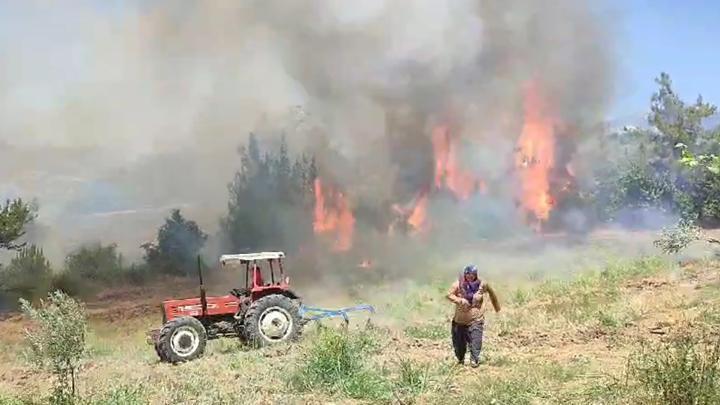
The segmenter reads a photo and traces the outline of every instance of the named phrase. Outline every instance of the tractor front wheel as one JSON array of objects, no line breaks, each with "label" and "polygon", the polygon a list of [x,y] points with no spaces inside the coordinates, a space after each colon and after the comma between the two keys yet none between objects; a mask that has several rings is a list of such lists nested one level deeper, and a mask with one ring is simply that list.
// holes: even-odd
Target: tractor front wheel
[{"label": "tractor front wheel", "polygon": [[207,333],[202,323],[193,317],[181,317],[171,320],[165,324],[160,332],[156,346],[156,350],[161,360],[165,362],[175,363],[193,360],[202,356],[204,352],[207,341]]},{"label": "tractor front wheel", "polygon": [[244,323],[245,338],[252,345],[256,347],[260,347],[286,341],[291,341],[295,340],[299,337],[302,326],[298,306],[289,298],[285,296],[277,294],[272,294],[264,297],[252,303],[245,314]]}]

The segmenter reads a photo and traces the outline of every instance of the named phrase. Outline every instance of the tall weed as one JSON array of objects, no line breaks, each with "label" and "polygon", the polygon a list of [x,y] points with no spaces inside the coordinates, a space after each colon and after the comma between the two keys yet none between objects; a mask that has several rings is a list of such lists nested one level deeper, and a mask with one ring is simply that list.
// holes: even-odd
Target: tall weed
[{"label": "tall weed", "polygon": [[629,362],[627,373],[630,382],[638,386],[642,400],[652,403],[670,403],[680,405],[720,404],[720,338],[715,336],[707,339],[691,334],[683,334],[672,338],[667,342],[656,344],[643,343],[640,350],[633,355]]},{"label": "tall weed", "polygon": [[352,398],[377,400],[390,397],[390,386],[379,372],[371,368],[368,362],[368,358],[376,348],[373,336],[367,331],[352,332],[345,330],[337,330],[329,328],[321,328],[314,341],[302,358],[299,365],[290,376],[289,381],[294,388],[303,391],[307,391],[319,388],[328,392],[340,392]]}]

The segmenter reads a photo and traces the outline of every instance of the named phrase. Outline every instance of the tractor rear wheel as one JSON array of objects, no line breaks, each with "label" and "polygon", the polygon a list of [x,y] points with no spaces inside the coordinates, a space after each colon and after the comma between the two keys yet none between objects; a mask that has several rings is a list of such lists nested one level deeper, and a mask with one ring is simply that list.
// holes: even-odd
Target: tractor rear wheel
[{"label": "tractor rear wheel", "polygon": [[193,317],[180,317],[167,322],[163,327],[159,335],[156,346],[156,350],[161,360],[165,362],[175,363],[188,361],[196,359],[203,356],[207,341],[207,333],[202,323]]},{"label": "tractor rear wheel", "polygon": [[245,337],[248,342],[255,347],[261,347],[281,342],[297,340],[300,334],[302,326],[298,306],[289,298],[285,296],[277,294],[272,294],[259,299],[251,304],[246,313],[244,319],[244,327]]}]

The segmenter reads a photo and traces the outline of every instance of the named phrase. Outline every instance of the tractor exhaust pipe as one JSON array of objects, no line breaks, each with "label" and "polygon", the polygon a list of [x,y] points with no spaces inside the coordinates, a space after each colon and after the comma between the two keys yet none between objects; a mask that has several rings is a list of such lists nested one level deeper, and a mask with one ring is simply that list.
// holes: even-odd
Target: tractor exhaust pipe
[{"label": "tractor exhaust pipe", "polygon": [[199,254],[197,257],[198,275],[199,275],[200,289],[200,297],[202,312],[202,316],[207,316],[207,307],[206,292],[205,287],[203,282],[202,269],[201,258]]}]

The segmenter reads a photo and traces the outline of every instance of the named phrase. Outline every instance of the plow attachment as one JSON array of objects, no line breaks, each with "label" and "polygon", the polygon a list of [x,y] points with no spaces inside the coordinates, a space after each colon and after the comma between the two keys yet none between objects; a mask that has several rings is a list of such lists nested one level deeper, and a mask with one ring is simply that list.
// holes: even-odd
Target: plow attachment
[{"label": "plow attachment", "polygon": [[348,312],[366,311],[370,313],[375,313],[375,310],[371,305],[363,304],[356,306],[337,309],[328,309],[313,307],[302,305],[300,307],[300,315],[306,323],[311,321],[315,321],[328,318],[342,317],[344,320],[346,325],[349,324]]}]

